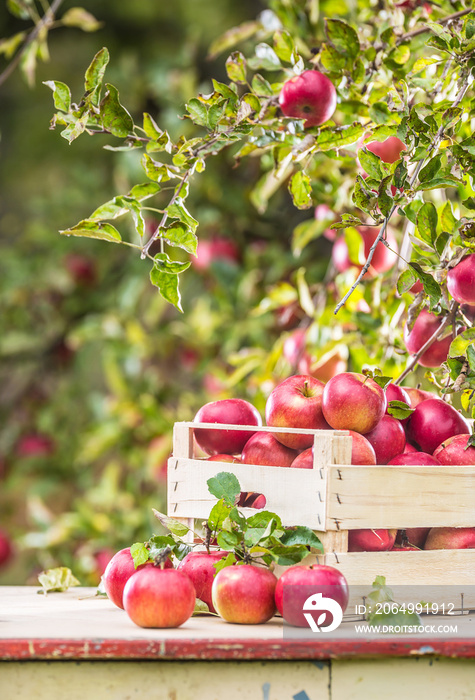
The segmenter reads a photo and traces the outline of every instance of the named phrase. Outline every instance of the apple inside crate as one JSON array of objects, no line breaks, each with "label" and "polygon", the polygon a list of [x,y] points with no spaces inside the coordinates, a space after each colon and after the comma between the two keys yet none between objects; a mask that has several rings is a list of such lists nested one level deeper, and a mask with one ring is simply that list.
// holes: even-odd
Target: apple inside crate
[{"label": "apple inside crate", "polygon": [[[299,429],[179,422],[174,425],[173,454],[168,463],[168,515],[192,525],[193,519],[206,520],[216,499],[208,493],[207,480],[222,471],[236,474],[243,492],[254,492],[265,496],[267,510],[277,513],[285,526],[302,525],[315,530],[323,543],[324,555],[309,555],[304,563],[325,563],[341,570],[351,586],[365,586],[369,590],[376,576],[385,576],[388,586],[417,586],[429,586],[446,587],[440,597],[455,596],[453,601],[443,600],[437,601],[460,603],[460,595],[456,587],[465,586],[470,597],[470,585],[475,590],[475,549],[439,550],[424,551],[348,552],[348,531],[358,529],[398,529],[422,527],[475,527],[475,466],[427,466],[351,465],[351,437],[347,431]],[[196,428],[214,430],[237,430],[313,434],[314,461],[312,469],[303,469],[212,461],[196,456],[200,453],[192,434]],[[253,509],[241,508],[245,516],[257,512]],[[465,603],[475,608],[475,601],[467,598]]]}]

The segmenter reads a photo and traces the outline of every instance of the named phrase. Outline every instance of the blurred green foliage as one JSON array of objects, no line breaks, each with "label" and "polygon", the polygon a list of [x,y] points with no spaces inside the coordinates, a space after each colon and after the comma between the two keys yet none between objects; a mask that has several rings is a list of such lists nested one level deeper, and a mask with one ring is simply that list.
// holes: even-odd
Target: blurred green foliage
[{"label": "blurred green foliage", "polygon": [[[194,178],[187,205],[199,224],[199,240],[214,248],[214,259],[206,263],[206,247],[181,278],[183,315],[164,300],[150,284],[148,263],[124,246],[57,234],[90,215],[98,206],[145,179],[136,152],[111,152],[100,147],[115,142],[110,136],[78,139],[69,144],[48,127],[53,113],[51,91],[42,81],[65,81],[77,97],[83,93],[84,72],[95,54],[106,45],[111,56],[106,80],[118,88],[121,101],[137,121],[146,111],[175,140],[194,137],[200,128],[182,116],[192,96],[212,93],[212,79],[229,82],[224,63],[237,35],[222,33],[240,24],[237,45],[246,55],[255,51],[255,17],[263,11],[268,23],[280,18],[291,31],[298,50],[308,62],[325,37],[323,17],[361,19],[364,38],[386,29],[392,15],[368,1],[349,5],[341,0],[270,0],[267,4],[221,0],[178,0],[172,5],[149,0],[133,3],[81,3],[102,25],[93,32],[60,26],[48,36],[49,61],[36,63],[34,84],[29,86],[18,69],[0,88],[0,529],[12,535],[18,552],[11,565],[0,572],[0,583],[31,583],[40,569],[68,565],[83,584],[97,583],[100,562],[121,547],[148,539],[157,528],[150,508],[165,510],[166,459],[170,452],[173,422],[190,419],[204,402],[233,395],[249,399],[263,413],[266,398],[273,386],[291,373],[317,370],[332,354],[340,363],[338,371],[380,367],[384,375],[398,376],[408,360],[402,340],[402,322],[413,296],[395,291],[399,272],[395,268],[360,285],[336,318],[334,307],[355,280],[355,267],[337,275],[329,260],[333,242],[323,234],[329,222],[315,219],[313,211],[298,210],[300,193],[336,213],[361,215],[352,199],[358,165],[354,142],[364,129],[352,126],[354,116],[383,126],[398,99],[374,79],[371,109],[355,98],[362,62],[352,60],[360,49],[351,31],[345,40],[353,47],[344,61],[327,47],[321,58],[338,77],[343,70],[341,121],[357,135],[345,148],[316,155],[290,186],[274,187],[271,176],[286,151],[257,143],[258,152],[235,163],[233,146],[207,161],[206,172]],[[382,70],[399,79],[408,53],[393,46]],[[10,36],[24,27],[0,2],[0,34]],[[358,258],[362,241],[351,227],[345,235],[352,257]],[[419,9],[412,19],[397,10],[401,31],[409,31],[422,16]],[[413,244],[428,265],[436,258],[419,235]],[[433,199],[441,221],[456,225],[447,212],[445,197]],[[377,198],[364,193],[360,176],[361,210],[369,213]],[[149,235],[157,228],[159,213],[148,211],[145,224]],[[435,380],[418,368],[407,383]],[[420,77],[421,91],[432,87],[439,76]],[[474,192],[459,186],[451,200],[469,198]],[[404,217],[394,219],[395,236],[402,241]],[[366,167],[382,177],[381,165],[367,156]],[[185,262],[192,256],[177,248],[175,259]],[[375,58],[368,47],[364,58],[367,64]],[[416,224],[418,207],[406,216]],[[75,5],[64,1],[59,16]],[[425,38],[421,38],[416,50],[424,52]]]}]

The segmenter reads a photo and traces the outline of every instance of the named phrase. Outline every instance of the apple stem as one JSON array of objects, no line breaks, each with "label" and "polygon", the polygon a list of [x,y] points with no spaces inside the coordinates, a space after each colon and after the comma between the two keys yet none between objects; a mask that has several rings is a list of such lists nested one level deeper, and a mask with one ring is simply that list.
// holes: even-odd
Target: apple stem
[{"label": "apple stem", "polygon": [[157,567],[159,566],[162,570],[165,568],[165,564],[171,553],[172,555],[172,549],[169,545],[162,549],[159,553],[154,559],[154,563]]}]

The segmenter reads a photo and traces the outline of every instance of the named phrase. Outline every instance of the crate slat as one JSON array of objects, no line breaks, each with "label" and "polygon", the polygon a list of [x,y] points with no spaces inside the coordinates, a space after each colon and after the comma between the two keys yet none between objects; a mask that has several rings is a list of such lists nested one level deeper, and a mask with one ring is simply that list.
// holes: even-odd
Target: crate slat
[{"label": "crate slat", "polygon": [[436,527],[475,527],[475,466],[367,466],[337,465],[329,467],[327,523],[326,529]]}]

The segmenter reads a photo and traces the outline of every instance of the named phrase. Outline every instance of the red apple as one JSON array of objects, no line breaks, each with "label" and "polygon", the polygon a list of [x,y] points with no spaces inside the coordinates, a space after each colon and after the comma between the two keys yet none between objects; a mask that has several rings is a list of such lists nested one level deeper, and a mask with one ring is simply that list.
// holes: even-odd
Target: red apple
[{"label": "red apple", "polygon": [[294,468],[313,469],[313,446],[304,450],[299,454],[297,456],[291,464],[290,467]]},{"label": "red apple", "polygon": [[[393,267],[397,260],[398,244],[392,232],[389,229],[386,234],[386,239],[392,250],[390,250],[380,241],[376,248],[369,268],[365,276],[370,278],[388,271]],[[338,272],[343,272],[352,267],[356,267],[360,272],[364,264],[355,264],[350,260],[348,248],[344,236],[337,238],[332,249],[332,260]],[[368,256],[371,247],[380,232],[377,228],[361,226],[357,229],[361,236],[363,243],[363,254],[365,261]]]},{"label": "red apple", "polygon": [[13,556],[13,548],[11,539],[9,535],[3,528],[0,532],[0,567],[6,566],[11,560]]},{"label": "red apple", "polygon": [[391,459],[388,463],[388,465],[392,465],[401,466],[434,465],[441,464],[432,455],[424,452],[415,451],[399,454]]},{"label": "red apple", "polygon": [[173,628],[178,627],[188,620],[193,613],[196,599],[195,590],[191,579],[184,573],[174,569],[161,568],[153,564],[136,572],[126,583],[123,596],[124,607],[131,620],[139,626],[146,628]]},{"label": "red apple", "polygon": [[403,454],[408,454],[418,452],[417,448],[408,442],[406,442],[406,443]]},{"label": "red apple", "polygon": [[[109,562],[102,577],[102,582],[107,595],[112,602],[119,608],[124,608],[123,598],[124,588],[129,578],[136,573],[139,569],[154,565],[151,563],[147,563],[135,568],[132,556],[129,547],[121,550],[116,553]],[[168,558],[165,563],[165,567],[172,568],[173,564]]]},{"label": "red apple", "polygon": [[471,305],[475,304],[475,252],[467,255],[458,263],[453,267],[448,270],[447,277],[447,288],[452,297],[461,304],[467,304]]},{"label": "red apple", "polygon": [[[274,427],[285,427],[311,429],[329,429],[328,423],[324,419],[322,411],[322,395],[324,387],[323,383],[309,375],[294,375],[281,382],[271,393],[267,399],[265,412],[267,425]],[[311,446],[314,440],[313,435],[303,435],[288,433],[276,433],[275,438],[284,445],[293,449],[305,449]]]},{"label": "red apple", "polygon": [[[416,354],[436,331],[443,322],[443,317],[430,313],[427,309],[422,309],[419,314],[411,330],[409,330],[407,324],[404,328],[404,340],[407,351],[411,354]],[[440,340],[437,340],[423,353],[417,362],[424,367],[440,367],[441,364],[446,361],[452,339],[452,334]]]},{"label": "red apple", "polygon": [[209,269],[211,265],[215,262],[223,261],[234,265],[239,262],[239,250],[236,244],[231,239],[216,235],[209,239],[199,239],[196,258],[193,262],[193,266],[200,271],[205,271]]},{"label": "red apple", "polygon": [[[349,591],[347,582],[343,574],[334,567],[323,565],[308,566],[304,565],[295,565],[285,569],[277,583],[275,594],[275,599],[278,611],[288,624],[299,627],[307,627],[308,623],[304,615],[304,605],[310,596],[321,594],[323,598],[329,598],[337,602],[344,613],[347,607],[349,598]],[[331,623],[332,617],[330,620],[327,611],[327,618],[324,622]],[[322,604],[322,610],[327,610]]]},{"label": "red apple", "polygon": [[466,446],[471,435],[465,434],[455,435],[447,439],[435,449],[433,455],[442,465],[475,465],[475,446]]},{"label": "red apple", "polygon": [[292,78],[283,84],[279,97],[279,104],[284,115],[306,120],[304,124],[306,128],[323,124],[331,118],[336,108],[337,100],[336,90],[332,82],[323,74],[315,70],[307,70],[299,75]]},{"label": "red apple", "polygon": [[411,408],[411,404],[410,397],[405,388],[400,386],[393,383],[389,383],[386,387],[385,391],[388,404],[392,401],[398,401],[406,403]]},{"label": "red apple", "polygon": [[337,347],[321,356],[316,360],[311,362],[309,372],[312,376],[324,383],[328,382],[331,378],[347,370],[347,359],[343,355],[341,349]]},{"label": "red apple", "polygon": [[409,396],[410,402],[410,407],[414,408],[420,403],[425,400],[434,398],[438,398],[437,395],[432,392],[416,388],[408,387],[404,387],[404,389]]},{"label": "red apple", "polygon": [[331,427],[335,429],[353,430],[363,434],[370,432],[378,423],[384,415],[387,403],[384,391],[374,380],[359,373],[345,372],[334,377],[324,386],[322,398],[322,408],[324,417]]},{"label": "red apple", "polygon": [[[257,409],[248,402],[242,399],[224,399],[205,404],[197,413],[194,419],[194,423],[226,423],[235,425],[258,426],[262,425],[262,419]],[[254,433],[254,431],[242,431],[203,429],[198,428],[193,431],[195,439],[200,448],[208,455],[222,454],[239,454],[247,441]]]},{"label": "red apple", "polygon": [[51,455],[54,450],[54,442],[50,437],[39,433],[31,433],[22,436],[19,440],[16,447],[16,452],[19,457],[46,457]]},{"label": "red apple", "polygon": [[441,399],[429,399],[417,405],[410,418],[407,427],[407,435],[409,440],[420,447],[421,451],[433,454],[434,450],[443,442],[452,436],[470,433],[469,425],[465,418],[453,407]]},{"label": "red apple", "polygon": [[[327,204],[320,204],[315,207],[314,216],[316,221],[328,221],[328,225],[335,221],[336,217],[334,213]],[[334,241],[336,237],[336,230],[327,227],[323,233],[324,237],[331,241]]]},{"label": "red apple", "polygon": [[228,622],[242,624],[260,624],[269,620],[275,613],[275,601],[274,597],[277,579],[269,569],[247,564],[238,565],[222,568],[215,577],[212,587],[212,598],[213,604],[219,615]]},{"label": "red apple", "polygon": [[386,464],[395,456],[403,453],[406,442],[406,438],[404,429],[400,421],[389,415],[384,415],[373,430],[365,434],[366,439],[370,442],[374,449],[376,456],[376,463],[382,465]]},{"label": "red apple", "polygon": [[241,459],[241,464],[252,464],[266,466],[271,466],[290,467],[292,463],[297,455],[297,451],[285,446],[275,438],[274,434],[267,432],[256,432],[248,441],[242,450]]},{"label": "red apple", "polygon": [[266,505],[266,497],[262,494],[254,492],[247,492],[243,501],[241,505],[244,507],[252,508],[258,510],[262,510]]},{"label": "red apple", "polygon": [[232,455],[226,454],[217,454],[211,456],[207,458],[207,461],[214,461],[230,463],[240,463],[240,459],[237,457]]},{"label": "red apple", "polygon": [[94,552],[93,556],[96,566],[95,574],[99,580],[105,572],[107,566],[111,560],[114,555],[114,551],[106,546],[105,548],[98,550]]},{"label": "red apple", "polygon": [[[396,545],[415,547],[419,549],[423,548],[429,532],[431,528],[408,528],[404,530],[399,530],[396,539]],[[404,532],[406,536],[402,536]]]},{"label": "red apple", "polygon": [[95,262],[92,258],[79,253],[71,253],[65,257],[65,266],[73,279],[76,285],[83,287],[93,286],[96,282],[97,278],[97,274]]},{"label": "red apple", "polygon": [[373,465],[377,464],[376,455],[375,451],[371,443],[367,440],[366,436],[352,430],[348,430],[352,438],[352,444],[351,465]]},{"label": "red apple", "polygon": [[350,530],[348,536],[348,552],[379,551],[389,551],[394,545],[397,533],[397,529],[358,529],[356,530]]},{"label": "red apple", "polygon": [[196,597],[208,605],[210,612],[216,612],[212,602],[211,590],[216,571],[214,564],[221,559],[229,554],[227,551],[192,551],[186,555],[182,561],[177,565],[177,570],[186,574],[191,580],[195,589]]},{"label": "red apple", "polygon": [[475,549],[475,527],[468,528],[446,527],[434,527],[429,532],[424,547],[425,550],[445,549]]},{"label": "red apple", "polygon": [[377,141],[370,142],[366,146],[367,150],[368,150],[380,157],[383,162],[392,163],[400,159],[402,151],[407,150],[405,145],[399,138],[392,136],[381,142]]}]

